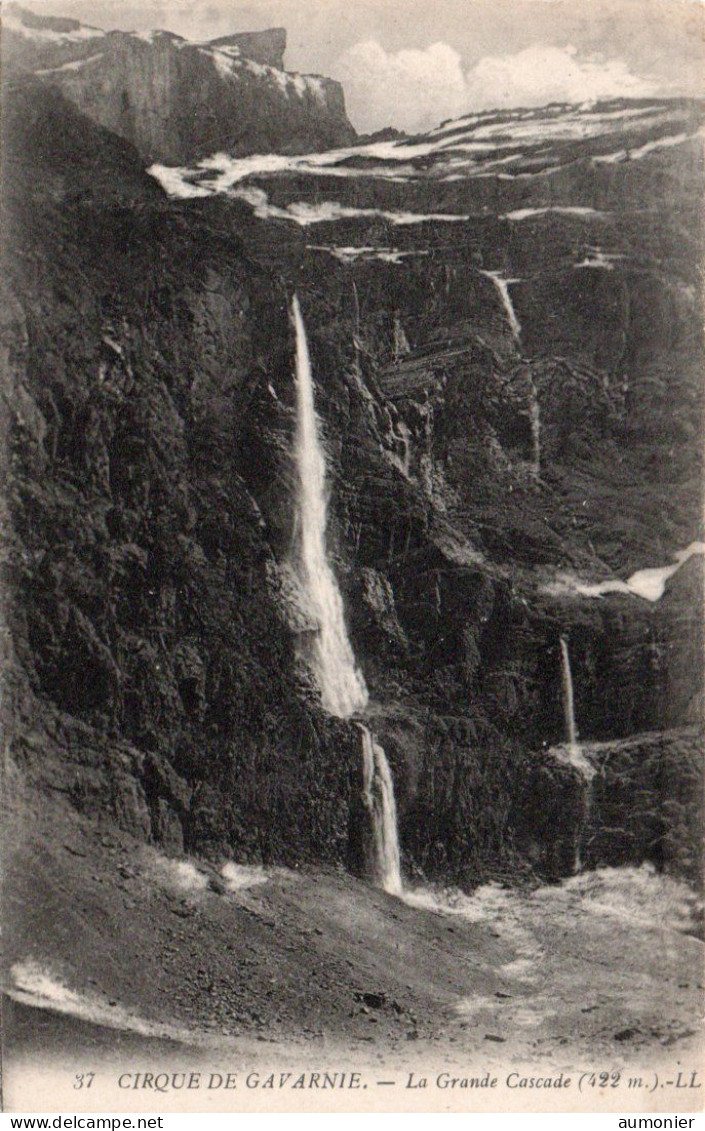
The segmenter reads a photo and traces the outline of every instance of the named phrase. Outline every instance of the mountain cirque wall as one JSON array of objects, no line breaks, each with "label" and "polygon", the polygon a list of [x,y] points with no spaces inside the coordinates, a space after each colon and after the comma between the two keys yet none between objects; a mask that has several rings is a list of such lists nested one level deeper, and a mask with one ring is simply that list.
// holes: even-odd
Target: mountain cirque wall
[{"label": "mountain cirque wall", "polygon": [[3,14],[3,62],[7,71],[26,70],[55,85],[89,118],[133,143],[146,161],[184,163],[220,150],[235,154],[322,149],[351,142],[356,135],[346,116],[342,86],[322,76],[293,74],[284,70],[285,30],[278,28],[263,32],[223,37],[212,42],[192,43],[169,32],[134,34],[90,28],[75,21],[36,16],[10,3]]},{"label": "mountain cirque wall", "polygon": [[[656,604],[617,594],[599,601],[577,595],[561,577],[595,580],[662,563],[695,538],[701,506],[699,281],[701,164],[693,142],[605,168],[575,139],[547,212],[545,178],[507,182],[496,174],[466,183],[315,174],[325,219],[307,226],[287,211],[311,189],[310,174],[292,169],[248,182],[249,198],[201,190],[197,199],[168,201],[134,146],[81,113],[56,86],[28,75],[9,84],[6,103],[6,223],[5,386],[11,446],[7,490],[13,533],[6,547],[12,653],[6,679],[13,706],[7,725],[13,761],[29,779],[168,848],[252,860],[349,864],[357,853],[349,817],[360,782],[359,734],[353,725],[326,718],[296,657],[296,635],[312,629],[298,609],[286,563],[292,537],[293,339],[287,310],[294,286],[302,301],[330,470],[331,544],[356,652],[372,694],[368,722],[385,746],[394,772],[405,873],[470,885],[487,876],[561,875],[573,869],[578,839],[590,840],[593,864],[648,857],[665,869],[696,876],[700,709],[702,557],[690,558]],[[626,815],[634,789],[651,818],[642,838],[631,820],[621,841],[590,826],[584,773],[545,748],[562,740],[559,636],[569,637],[580,734],[600,741],[599,768],[608,784],[610,751]],[[615,220],[564,212],[608,182]],[[490,272],[510,277],[522,334],[518,342]],[[519,193],[531,216],[507,220],[503,194]],[[610,150],[649,143],[622,127],[609,140]],[[423,221],[384,214],[391,196]],[[536,467],[531,405],[540,415],[540,466]],[[451,193],[459,220],[444,219],[443,193]],[[697,117],[697,108],[674,107],[675,116]],[[608,813],[609,785],[594,811]]]}]

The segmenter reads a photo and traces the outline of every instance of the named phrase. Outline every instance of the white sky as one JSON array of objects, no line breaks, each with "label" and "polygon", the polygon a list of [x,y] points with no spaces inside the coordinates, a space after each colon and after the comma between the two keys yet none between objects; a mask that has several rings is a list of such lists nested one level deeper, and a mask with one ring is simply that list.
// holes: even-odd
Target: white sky
[{"label": "white sky", "polygon": [[206,39],[233,32],[283,25],[288,31],[287,68],[327,74],[344,82],[349,116],[358,130],[371,130],[389,124],[412,131],[428,128],[442,119],[493,106],[539,105],[552,100],[581,101],[596,97],[658,93],[704,94],[705,5],[697,0],[25,0],[34,12],[72,16],[101,27],[140,30],[162,27],[192,38]]}]

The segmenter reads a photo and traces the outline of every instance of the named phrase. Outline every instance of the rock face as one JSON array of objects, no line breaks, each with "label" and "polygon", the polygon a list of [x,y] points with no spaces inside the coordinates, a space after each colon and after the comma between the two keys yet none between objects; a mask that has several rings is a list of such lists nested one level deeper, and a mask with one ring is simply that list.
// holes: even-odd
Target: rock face
[{"label": "rock face", "polygon": [[[668,562],[698,537],[701,508],[701,108],[687,103],[623,103],[469,119],[422,139],[378,141],[356,151],[279,160],[277,174],[234,160],[159,174],[172,200],[140,169],[135,150],[33,77],[10,90],[21,112],[6,111],[7,300],[3,336],[11,452],[6,489],[13,531],[6,553],[13,649],[6,676],[14,713],[10,736],[15,759],[39,781],[51,774],[81,807],[104,805],[152,840],[249,859],[350,861],[350,816],[360,769],[357,728],[326,717],[297,654],[296,635],[313,629],[290,615],[286,565],[293,535],[293,342],[288,310],[296,287],[306,321],[331,490],[329,542],[356,653],[371,693],[368,723],[384,746],[393,771],[405,872],[469,885],[489,875],[566,874],[575,864],[573,830],[586,824],[584,784],[575,768],[546,750],[563,739],[559,640],[569,640],[579,738],[611,743],[700,723],[702,555],[692,555],[656,602],[619,592],[593,599],[584,586]],[[669,797],[691,789],[694,732],[684,748],[658,737],[619,748],[605,765],[604,827],[591,832],[596,861],[616,860],[610,769],[618,780],[628,842],[620,861],[649,853],[627,810],[635,796],[643,813],[663,777]],[[692,812],[669,816],[660,807],[661,867],[694,875]],[[116,191],[93,191],[89,154],[99,140],[101,175]],[[60,765],[73,722],[79,731],[68,777]],[[640,749],[648,754],[646,778],[636,772]],[[153,61],[162,46],[143,45]]]},{"label": "rock face", "polygon": [[242,56],[255,62],[281,71],[285,70],[284,59],[287,40],[285,28],[275,28],[260,32],[234,34],[218,38],[209,42],[209,46],[213,49],[237,48]]},{"label": "rock face", "polygon": [[167,32],[140,34],[101,31],[72,21],[38,17],[10,4],[3,20],[3,42],[6,66],[26,69],[55,86],[89,118],[133,143],[146,161],[182,163],[220,151],[240,154],[321,149],[350,142],[356,135],[346,116],[341,85],[321,76],[288,73],[282,61],[287,39],[283,29],[224,37],[210,43],[195,44]]},{"label": "rock face", "polygon": [[[544,876],[557,878],[578,867],[620,866],[651,861],[658,869],[685,876],[697,885],[700,877],[703,827],[701,802],[703,785],[702,740],[697,728],[684,728],[674,731],[638,734],[625,739],[580,743],[578,756],[564,745],[534,756],[523,768],[526,774],[517,803],[521,806],[521,850]],[[559,772],[559,766],[572,767],[572,777]]]},{"label": "rock face", "polygon": [[12,192],[32,194],[40,183],[42,196],[59,205],[67,201],[140,207],[144,203],[158,204],[163,198],[163,190],[145,173],[142,158],[132,144],[87,119],[74,108],[55,87],[46,87],[35,77],[25,76],[7,81],[8,97],[5,106],[4,132],[7,138],[21,138],[27,152],[21,159],[10,152],[4,174]]}]

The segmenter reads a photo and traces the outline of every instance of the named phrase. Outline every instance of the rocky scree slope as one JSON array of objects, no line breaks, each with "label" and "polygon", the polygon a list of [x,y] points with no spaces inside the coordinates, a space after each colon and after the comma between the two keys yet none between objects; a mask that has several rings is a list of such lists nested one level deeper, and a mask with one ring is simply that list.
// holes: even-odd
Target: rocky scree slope
[{"label": "rocky scree slope", "polygon": [[[400,171],[397,140],[380,149],[262,163],[205,161],[191,170],[155,169],[171,200],[145,172],[138,152],[82,115],[57,91],[24,77],[7,96],[32,102],[33,116],[6,114],[8,240],[5,345],[11,450],[7,495],[15,531],[7,548],[11,632],[12,750],[25,775],[67,794],[80,810],[108,809],[127,829],[171,849],[287,863],[314,859],[353,865],[360,856],[353,813],[360,782],[359,736],[354,726],[325,718],[296,655],[296,636],[311,629],[294,601],[287,562],[293,535],[293,344],[287,306],[295,286],[304,309],[330,468],[332,552],[345,597],[354,645],[371,690],[370,723],[385,745],[394,771],[405,872],[469,885],[488,875],[567,874],[588,831],[595,863],[649,859],[694,878],[699,866],[697,791],[702,557],[688,559],[657,603],[617,594],[595,601],[573,586],[663,563],[698,536],[700,385],[699,286],[701,163],[699,107],[682,103],[536,111],[523,120],[521,150],[558,165],[555,174],[467,164],[439,177],[433,138],[410,171]],[[649,842],[627,821],[620,837],[597,836],[583,773],[545,749],[562,738],[559,636],[569,636],[580,731],[609,744],[631,736],[629,752],[616,746],[625,807],[643,741],[650,769],[638,782],[640,805],[652,806]],[[516,118],[506,114],[480,124],[498,130],[481,144],[506,148]],[[88,155],[96,145],[111,189],[96,194]],[[503,297],[502,280],[510,289],[518,331]]]},{"label": "rocky scree slope", "polygon": [[10,3],[3,11],[3,64],[6,72],[27,71],[56,87],[88,117],[133,143],[145,159],[181,163],[221,150],[233,153],[316,150],[351,142],[356,135],[347,118],[341,85],[322,76],[288,73],[284,67],[286,32],[282,29],[222,37],[212,42],[194,43],[168,32],[128,33],[88,27],[75,20],[38,16]]}]

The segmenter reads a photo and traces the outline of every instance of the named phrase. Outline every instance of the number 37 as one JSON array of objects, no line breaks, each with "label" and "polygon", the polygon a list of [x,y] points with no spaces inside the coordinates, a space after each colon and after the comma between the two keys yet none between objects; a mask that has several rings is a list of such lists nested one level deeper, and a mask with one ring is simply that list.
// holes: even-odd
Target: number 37
[{"label": "number 37", "polygon": [[95,1072],[90,1072],[83,1074],[77,1074],[75,1077],[75,1082],[73,1086],[74,1090],[89,1089],[91,1086],[95,1076]]}]

